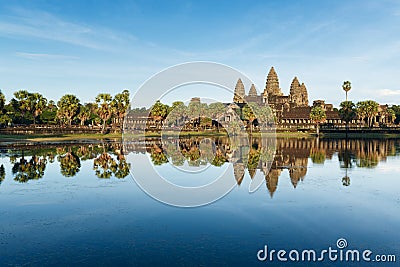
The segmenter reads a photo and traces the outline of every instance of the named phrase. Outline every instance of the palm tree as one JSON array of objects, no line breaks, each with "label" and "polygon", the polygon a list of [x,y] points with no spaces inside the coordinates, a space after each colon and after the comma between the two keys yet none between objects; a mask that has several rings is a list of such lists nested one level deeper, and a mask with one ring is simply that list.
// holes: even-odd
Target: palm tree
[{"label": "palm tree", "polygon": [[253,127],[253,123],[257,118],[259,114],[261,114],[260,110],[260,106],[258,104],[251,102],[245,105],[242,110],[243,118],[249,122],[250,126],[250,133],[252,133]]},{"label": "palm tree", "polygon": [[25,90],[20,90],[16,92],[14,92],[14,95],[15,99],[12,99],[12,101],[14,108],[19,110],[21,113],[21,117],[25,119],[26,112],[29,111],[30,107],[29,100],[28,101],[29,93],[29,92]]},{"label": "palm tree", "polygon": [[390,123],[394,123],[396,119],[396,115],[395,111],[391,108],[388,108],[386,112],[387,112],[387,115],[390,121]]},{"label": "palm tree", "polygon": [[130,98],[129,100],[130,95],[128,90],[124,90],[122,93],[116,94],[112,102],[113,110],[115,111],[116,117],[117,122],[121,128],[122,130],[123,119],[125,116],[128,110],[130,102]]},{"label": "palm tree", "polygon": [[219,124],[220,126],[219,120],[221,116],[225,113],[226,109],[225,105],[223,103],[219,102],[214,102],[216,103],[212,103],[209,105],[207,111],[208,109],[209,116],[217,122],[217,129],[219,133]]},{"label": "palm tree", "polygon": [[6,101],[5,96],[1,91],[0,89],[0,114],[1,114],[5,106]]},{"label": "palm tree", "polygon": [[355,104],[351,101],[345,101],[340,103],[339,115],[341,119],[341,120],[346,122],[346,137],[347,139],[348,131],[348,126],[349,122],[350,122],[357,117],[356,109]]},{"label": "palm tree", "polygon": [[43,111],[46,108],[47,104],[47,99],[42,95],[39,93],[34,93],[29,95],[30,107],[31,111],[34,121],[34,125],[36,125],[36,119]]},{"label": "palm tree", "polygon": [[67,95],[62,96],[58,102],[57,101],[58,111],[57,115],[61,120],[64,116],[68,122],[68,123],[71,127],[73,118],[75,117],[79,109],[79,105],[80,100],[74,95],[70,94],[65,94]]},{"label": "palm tree", "polygon": [[343,85],[342,86],[343,89],[346,93],[346,101],[348,101],[347,95],[349,90],[350,92],[351,88],[351,82],[349,81],[344,81]]},{"label": "palm tree", "polygon": [[166,105],[161,103],[160,100],[157,100],[155,104],[151,107],[150,115],[153,119],[156,122],[160,122],[167,116],[169,107]]},{"label": "palm tree", "polygon": [[113,113],[113,108],[111,104],[112,99],[111,95],[106,93],[102,93],[97,96],[95,101],[98,104],[97,113],[102,120],[103,121],[102,132],[104,135],[107,123],[107,122],[111,117]]},{"label": "palm tree", "polygon": [[78,120],[79,118],[81,122],[81,126],[83,126],[85,125],[85,121],[89,119],[91,115],[91,107],[87,104],[80,106],[80,110],[77,116]]},{"label": "palm tree", "polygon": [[174,101],[176,102],[173,102],[169,112],[168,111],[169,124],[171,124],[175,123],[176,126],[180,126],[180,124],[185,117],[187,112],[187,108],[183,102],[179,101]]},{"label": "palm tree", "polygon": [[357,110],[355,104],[351,101],[345,101],[340,103],[339,115],[341,119],[341,120],[346,122],[346,124],[350,122],[357,117]]},{"label": "palm tree", "polygon": [[320,106],[316,106],[311,109],[310,118],[316,125],[316,133],[318,137],[319,135],[319,124],[325,121],[326,119],[326,114],[324,110]]},{"label": "palm tree", "polygon": [[367,117],[368,122],[367,120],[368,127],[372,127],[373,122],[373,118],[378,114],[378,110],[379,104],[376,102],[372,100],[368,100],[364,101],[361,101],[357,103],[357,112],[359,116],[363,118],[366,117]]}]

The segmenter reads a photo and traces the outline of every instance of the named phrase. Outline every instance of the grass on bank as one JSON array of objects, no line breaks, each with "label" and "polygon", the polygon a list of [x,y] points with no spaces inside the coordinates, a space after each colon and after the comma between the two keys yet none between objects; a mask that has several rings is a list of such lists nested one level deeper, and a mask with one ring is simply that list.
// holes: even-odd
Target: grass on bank
[{"label": "grass on bank", "polygon": [[[117,139],[122,139],[122,134],[116,133],[103,134],[97,133],[99,134],[63,134],[47,135],[43,134],[29,135],[10,135],[0,134],[0,142],[16,142],[27,141],[36,142],[63,141],[86,140]],[[313,133],[299,132],[277,132],[275,133],[263,133],[263,136],[275,136],[278,138],[314,138],[317,136]],[[349,133],[348,138],[374,139],[391,138],[400,138],[400,134],[369,133]],[[208,136],[227,136],[227,132],[200,132],[193,131],[189,132],[180,132],[178,136],[183,137]],[[130,134],[125,137],[129,138],[153,138],[160,137],[161,134],[157,132],[149,132],[144,135],[140,133],[136,134]],[[346,133],[326,133],[320,135],[320,138],[335,138],[342,139],[346,137]],[[162,132],[163,136],[177,136],[177,132]],[[255,132],[251,134],[255,137],[260,137],[261,133]]]},{"label": "grass on bank", "polygon": [[102,134],[98,133],[100,134],[61,134],[49,135],[41,134],[43,135],[38,134],[34,135],[7,135],[1,134],[0,136],[0,140],[3,141],[33,141],[37,142],[50,141],[69,141],[85,139],[90,139],[94,140],[101,139],[119,139],[122,137],[121,134],[117,133],[106,134]]}]

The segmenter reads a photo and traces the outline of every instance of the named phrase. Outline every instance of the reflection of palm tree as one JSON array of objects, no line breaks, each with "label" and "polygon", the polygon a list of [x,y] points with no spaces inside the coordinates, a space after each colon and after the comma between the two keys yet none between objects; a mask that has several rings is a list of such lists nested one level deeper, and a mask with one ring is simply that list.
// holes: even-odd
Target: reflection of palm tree
[{"label": "reflection of palm tree", "polygon": [[342,182],[343,186],[349,186],[350,184],[350,177],[346,174],[348,173],[348,169],[353,167],[352,162],[353,164],[354,159],[354,155],[350,152],[348,150],[348,140],[346,137],[345,149],[344,151],[340,151],[338,155],[339,161],[341,164],[341,168],[345,168],[346,173],[345,177],[342,178]]},{"label": "reflection of palm tree", "polygon": [[93,168],[95,171],[96,176],[99,178],[110,178],[112,174],[116,172],[118,167],[116,162],[107,152],[103,152],[100,156],[95,159],[93,164]]},{"label": "reflection of palm tree", "polygon": [[80,170],[81,165],[79,157],[72,152],[71,153],[71,148],[66,154],[58,157],[58,161],[60,162],[60,171],[63,176],[68,177],[72,177],[76,175]]},{"label": "reflection of palm tree", "polygon": [[5,178],[5,169],[3,163],[0,167],[0,185]]},{"label": "reflection of palm tree", "polygon": [[117,159],[118,159],[117,168],[115,172],[114,173],[115,177],[120,178],[118,179],[124,178],[129,174],[130,166],[129,162],[128,164],[123,154],[121,153],[122,154],[118,154]]},{"label": "reflection of palm tree", "polygon": [[211,163],[213,165],[218,167],[223,165],[226,161],[227,163],[227,158],[223,155],[222,151],[218,148],[217,150],[216,148],[216,152],[214,158]]},{"label": "reflection of palm tree", "polygon": [[340,163],[340,167],[343,168],[352,168],[355,159],[355,155],[346,149],[345,151],[340,151],[338,154],[338,158]]},{"label": "reflection of palm tree", "polygon": [[256,149],[252,148],[251,148],[249,153],[247,167],[249,171],[251,178],[253,178],[255,174],[255,172],[258,166],[260,159],[260,151]]},{"label": "reflection of palm tree", "polygon": [[34,155],[29,161],[24,158],[24,156],[18,161],[15,163],[12,169],[12,173],[15,175],[14,180],[22,183],[26,182],[30,180],[36,180],[41,178],[44,176],[44,172],[46,167],[47,161],[45,158]]},{"label": "reflection of palm tree", "polygon": [[312,149],[310,156],[311,159],[314,164],[324,164],[326,158],[326,154],[324,150],[320,149]]},{"label": "reflection of palm tree", "polygon": [[[346,175],[346,176],[342,178],[342,182],[343,186],[350,186],[350,177]],[[347,168],[346,171],[347,173]]]},{"label": "reflection of palm tree", "polygon": [[160,146],[158,145],[153,145],[152,149],[151,147],[150,156],[152,161],[154,165],[161,165],[168,162],[168,158],[167,157]]}]

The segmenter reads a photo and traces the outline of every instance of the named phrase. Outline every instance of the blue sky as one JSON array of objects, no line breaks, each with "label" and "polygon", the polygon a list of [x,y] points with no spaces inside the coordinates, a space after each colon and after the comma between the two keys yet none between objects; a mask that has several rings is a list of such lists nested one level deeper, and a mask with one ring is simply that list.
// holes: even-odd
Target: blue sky
[{"label": "blue sky", "polygon": [[367,99],[374,99],[382,103],[400,103],[400,1],[394,1],[78,1],[0,1],[0,88],[9,100],[15,90],[22,89],[40,92],[49,98],[56,100],[66,93],[77,94],[82,101],[90,101],[100,92],[117,93],[128,87],[133,93],[147,78],[169,66],[190,61],[213,61],[226,64],[244,72],[255,82],[259,90],[263,90],[267,73],[271,66],[275,66],[279,76],[283,93],[288,93],[291,80],[296,76],[307,85],[310,100],[323,99],[338,106],[345,96],[340,87],[344,80],[350,80],[354,86],[348,97],[355,101]]}]

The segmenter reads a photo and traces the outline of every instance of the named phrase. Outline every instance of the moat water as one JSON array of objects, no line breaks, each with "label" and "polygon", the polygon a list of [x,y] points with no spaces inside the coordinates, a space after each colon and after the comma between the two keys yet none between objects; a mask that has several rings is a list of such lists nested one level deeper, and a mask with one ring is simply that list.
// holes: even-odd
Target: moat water
[{"label": "moat water", "polygon": [[[248,148],[233,145],[225,138],[207,138],[212,144],[212,156],[201,152],[202,139],[198,137],[172,141],[168,144],[156,139],[130,143],[128,148],[117,142],[105,141],[80,144],[69,143],[40,145],[0,146],[0,265],[31,265],[35,266],[52,265],[213,266],[249,266],[253,265],[292,266],[291,262],[259,262],[257,252],[263,248],[292,250],[336,248],[337,239],[345,238],[349,249],[371,250],[374,255],[396,255],[397,263],[381,263],[375,266],[398,266],[400,258],[400,139],[370,140],[278,139],[270,160],[270,165],[263,165],[264,155],[262,140],[252,139]],[[225,196],[210,204],[195,208],[181,208],[163,204],[143,192],[129,173],[131,164],[148,158],[159,173],[167,173],[178,165],[192,171],[206,166],[212,173],[224,168],[231,168],[235,188]],[[365,262],[325,261],[321,263],[295,263],[299,266],[365,266]],[[188,186],[199,183],[183,175],[174,177],[175,182]],[[261,177],[261,187],[253,193],[249,193],[249,183]],[[168,152],[169,144],[181,151],[177,156]],[[209,175],[199,178],[202,184],[214,179]]]}]

